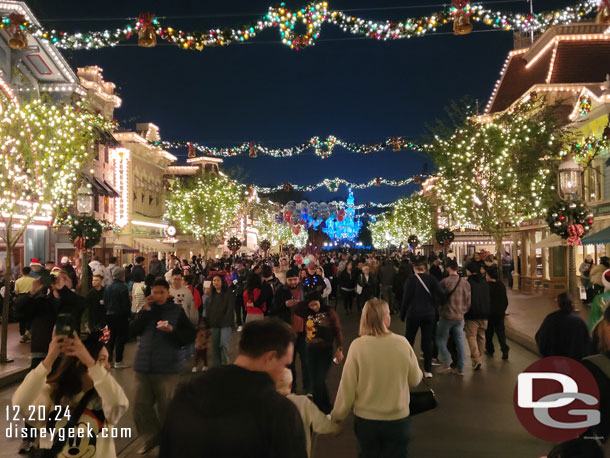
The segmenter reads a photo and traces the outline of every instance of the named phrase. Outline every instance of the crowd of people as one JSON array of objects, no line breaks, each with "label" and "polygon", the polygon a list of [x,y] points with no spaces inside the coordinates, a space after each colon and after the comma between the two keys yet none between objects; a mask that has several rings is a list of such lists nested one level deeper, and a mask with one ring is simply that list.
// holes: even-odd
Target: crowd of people
[{"label": "crowd of people", "polygon": [[[138,435],[143,439],[140,455],[158,446],[162,457],[200,457],[202,450],[215,457],[305,457],[311,454],[311,433],[334,434],[352,411],[360,457],[407,457],[410,434],[410,389],[433,375],[464,376],[468,345],[473,372],[483,369],[484,355],[495,356],[494,335],[503,360],[510,358],[504,327],[508,298],[503,277],[505,262],[501,265],[490,255],[476,253],[458,265],[454,255],[438,253],[426,257],[407,252],[355,254],[336,251],[317,256],[291,253],[262,258],[226,257],[217,260],[165,258],[136,256],[133,265],[120,266],[116,257],[104,264],[95,258],[89,265],[91,283],[85,296],[81,295],[82,267],[66,258],[58,265],[43,265],[34,258],[14,285],[22,341],[31,343],[32,369],[13,397],[13,405],[69,406],[77,418],[63,423],[65,429],[95,420],[98,428],[115,425],[131,403]],[[69,448],[91,447],[89,456],[116,456],[112,439],[81,441],[39,439],[36,430],[55,421],[49,418],[27,423],[28,434],[20,448],[24,454],[37,447],[56,457]],[[562,353],[565,330],[575,323],[569,295],[558,296],[559,316],[545,320],[537,337],[542,356]],[[610,311],[600,304],[591,340],[587,340],[582,348],[570,344],[568,356],[580,359],[591,354],[610,355]],[[128,367],[124,348],[129,340],[138,340],[133,364],[136,398],[129,400],[112,374]],[[359,335],[345,352],[341,316],[360,314]],[[327,379],[332,364],[345,364],[335,400],[328,389]],[[404,337],[389,331],[392,316],[407,322]],[[610,268],[601,275],[608,288],[595,299],[604,304],[610,295]],[[418,332],[423,356],[422,370],[414,349]],[[607,420],[596,433],[608,436]],[[608,419],[608,398],[601,398]],[[580,332],[590,336],[586,325]]]}]

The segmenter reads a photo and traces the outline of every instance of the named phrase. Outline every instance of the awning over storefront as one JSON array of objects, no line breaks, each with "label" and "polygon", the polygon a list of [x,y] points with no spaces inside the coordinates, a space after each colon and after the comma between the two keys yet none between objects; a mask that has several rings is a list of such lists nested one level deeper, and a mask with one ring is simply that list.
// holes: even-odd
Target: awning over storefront
[{"label": "awning over storefront", "polygon": [[534,244],[534,248],[549,248],[562,246],[566,246],[566,241],[556,234],[551,234],[540,241]]},{"label": "awning over storefront", "polygon": [[175,248],[171,246],[157,241],[153,239],[137,238],[133,239],[135,245],[143,251],[152,252],[161,252],[166,253],[175,251]]},{"label": "awning over storefront", "polygon": [[120,197],[116,190],[107,182],[105,180],[101,180],[91,175],[83,174],[84,179],[90,184],[94,195],[108,197]]},{"label": "awning over storefront", "polygon": [[607,227],[596,232],[592,234],[586,236],[582,238],[582,244],[605,244],[610,243],[610,227]]}]

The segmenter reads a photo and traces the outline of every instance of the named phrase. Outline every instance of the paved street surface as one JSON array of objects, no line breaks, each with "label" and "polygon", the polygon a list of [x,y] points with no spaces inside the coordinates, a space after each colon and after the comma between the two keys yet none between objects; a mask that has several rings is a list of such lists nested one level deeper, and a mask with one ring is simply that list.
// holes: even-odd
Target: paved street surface
[{"label": "paved street surface", "polygon": [[[504,457],[537,458],[545,455],[552,446],[531,436],[521,427],[514,413],[512,401],[514,387],[518,373],[537,359],[536,355],[513,342],[509,342],[511,348],[509,361],[502,361],[498,355],[493,359],[487,358],[481,371],[474,373],[468,367],[463,378],[451,375],[435,376],[429,383],[436,393],[439,405],[435,410],[420,415],[412,419],[412,444],[410,456],[418,458],[435,457]],[[346,422],[342,433],[336,437],[325,436],[314,439],[313,458],[330,458],[357,457],[357,452],[351,416]],[[0,404],[3,412],[0,424],[2,435],[0,442],[0,458],[16,456],[20,441],[6,438],[5,430],[8,424],[5,411],[16,386],[11,386],[0,391]],[[136,451],[140,445],[134,425],[131,407],[118,426],[132,428],[133,438],[116,439],[117,451],[120,457],[137,457]],[[112,371],[124,388],[129,399],[134,400],[134,371],[130,368]],[[356,337],[359,317],[355,314],[347,316],[340,310],[347,345]],[[334,396],[339,382],[342,366],[333,365],[329,377],[329,386]],[[394,316],[393,331],[403,335],[405,326]],[[128,345],[126,360],[131,363],[135,350],[135,343]],[[418,342],[415,351],[421,353]],[[156,456],[154,451],[148,456]]]}]

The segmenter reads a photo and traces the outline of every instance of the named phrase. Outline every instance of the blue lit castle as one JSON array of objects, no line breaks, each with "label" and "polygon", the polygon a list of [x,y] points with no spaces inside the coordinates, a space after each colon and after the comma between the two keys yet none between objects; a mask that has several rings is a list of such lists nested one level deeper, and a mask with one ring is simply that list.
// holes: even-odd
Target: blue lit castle
[{"label": "blue lit castle", "polygon": [[362,226],[360,219],[356,214],[353,192],[349,188],[349,193],[345,208],[331,215],[325,222],[325,226],[322,230],[330,237],[331,241],[341,243],[354,243],[356,240]]}]

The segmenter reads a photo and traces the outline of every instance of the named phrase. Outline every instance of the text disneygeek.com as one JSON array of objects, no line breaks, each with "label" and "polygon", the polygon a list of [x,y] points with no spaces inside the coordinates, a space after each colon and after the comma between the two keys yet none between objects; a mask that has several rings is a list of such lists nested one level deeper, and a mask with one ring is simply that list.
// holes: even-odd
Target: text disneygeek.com
[{"label": "text disneygeek.com", "polygon": [[77,425],[72,428],[41,428],[43,429],[18,427],[11,424],[5,430],[5,437],[11,439],[20,439],[35,438],[50,439],[52,442],[56,437],[63,442],[69,439],[78,438],[132,438],[132,433],[131,428],[107,427],[103,427],[99,431],[94,430],[91,426],[83,424]]}]

